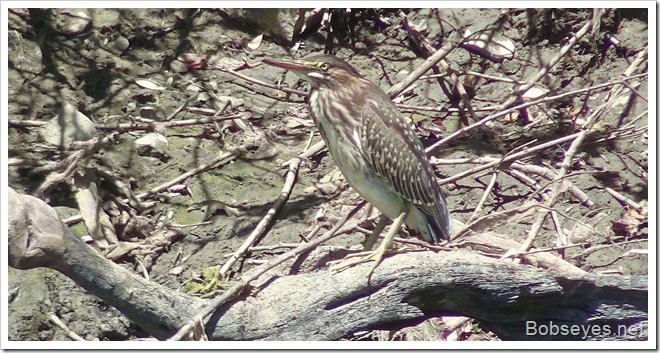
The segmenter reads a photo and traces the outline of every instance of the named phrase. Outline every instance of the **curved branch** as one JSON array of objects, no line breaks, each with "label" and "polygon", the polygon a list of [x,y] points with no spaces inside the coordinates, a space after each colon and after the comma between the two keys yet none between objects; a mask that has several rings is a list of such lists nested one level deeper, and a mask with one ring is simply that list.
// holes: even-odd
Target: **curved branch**
[{"label": "curved branch", "polygon": [[[435,316],[453,314],[472,317],[504,339],[593,339],[598,338],[645,339],[646,331],[618,336],[617,328],[644,324],[648,318],[647,277],[603,276],[575,273],[563,275],[533,267],[495,260],[464,250],[446,252],[420,251],[388,255],[374,272],[370,287],[365,276],[371,264],[350,268],[340,273],[331,273],[325,266],[326,262],[339,256],[328,247],[321,247],[279,268],[285,275],[265,279],[218,309],[206,325],[207,334],[214,340],[337,340],[359,330],[399,327]],[[61,272],[92,293],[105,300],[157,338],[167,338],[194,317],[204,301],[146,280],[104,258],[63,226],[50,206],[33,197],[19,194],[9,189],[9,264],[18,268],[50,267]],[[576,325],[593,329],[569,335],[529,335],[530,322],[537,327],[572,327]]]},{"label": "curved branch", "polygon": [[370,287],[365,278],[370,265],[354,267],[334,275],[326,269],[273,279],[217,311],[207,326],[209,337],[220,340],[240,339],[313,340],[336,340],[357,331],[405,326],[434,316],[455,314],[477,318],[482,326],[490,329],[503,339],[519,340],[530,339],[569,339],[600,338],[594,334],[563,335],[553,336],[528,335],[527,325],[575,325],[625,327],[647,320],[647,283],[644,277],[578,275],[566,277],[532,267],[494,260],[462,250],[445,253],[435,253],[431,251],[401,253],[385,258],[374,273]]}]

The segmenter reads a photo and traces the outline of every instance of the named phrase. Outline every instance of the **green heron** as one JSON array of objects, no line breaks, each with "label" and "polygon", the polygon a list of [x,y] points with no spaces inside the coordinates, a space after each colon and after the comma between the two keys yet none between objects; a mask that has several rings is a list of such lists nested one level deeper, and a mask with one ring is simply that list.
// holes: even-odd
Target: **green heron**
[{"label": "green heron", "polygon": [[[334,160],[350,186],[381,212],[382,216],[372,235],[366,240],[365,251],[341,268],[376,260],[367,277],[369,278],[382,259],[402,223],[418,232],[427,241],[434,243],[450,239],[450,215],[444,198],[435,180],[435,175],[420,140],[386,93],[375,84],[361,75],[350,65],[337,57],[329,55],[317,55],[297,60],[262,60],[265,64],[289,70],[311,83],[311,90],[308,101],[312,117]],[[385,225],[386,216],[394,221],[384,240],[376,251],[370,251]]]}]

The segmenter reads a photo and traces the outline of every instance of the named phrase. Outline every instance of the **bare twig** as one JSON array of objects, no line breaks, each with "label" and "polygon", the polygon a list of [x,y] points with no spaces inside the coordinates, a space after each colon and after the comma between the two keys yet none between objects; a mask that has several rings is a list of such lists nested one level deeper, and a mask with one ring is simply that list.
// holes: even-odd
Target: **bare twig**
[{"label": "bare twig", "polygon": [[[634,240],[629,240],[627,241],[602,244],[584,243],[578,245],[590,245],[590,247],[585,249],[580,253],[570,257],[569,260],[578,257],[583,257],[594,252],[613,247],[618,247],[631,244],[648,242],[648,239],[636,239]],[[531,251],[536,251],[535,249]]]},{"label": "bare twig", "polygon": [[509,221],[514,217],[522,215],[527,215],[532,212],[535,208],[539,206],[537,203],[529,203],[518,206],[512,209],[487,214],[471,222],[454,234],[452,238],[452,243],[453,243],[472,232],[479,232],[487,230],[494,224]]},{"label": "bare twig", "polygon": [[[398,108],[403,111],[427,111],[445,113],[449,114],[450,113],[458,113],[461,109],[457,108],[437,107],[414,106],[405,104],[395,103]],[[493,111],[499,109],[499,106],[494,106],[490,107],[486,107],[478,108],[474,108],[474,112],[488,112]]]},{"label": "bare twig", "polygon": [[625,82],[622,84],[637,96],[641,99],[647,103],[648,103],[648,99],[641,94],[638,90],[629,83],[627,82]]},{"label": "bare twig", "polygon": [[606,191],[611,194],[614,198],[624,203],[637,211],[641,211],[642,210],[642,206],[638,203],[628,198],[609,187],[606,187],[605,190]]},{"label": "bare twig", "polygon": [[[325,141],[321,140],[307,149],[305,151],[298,155],[298,158],[305,159],[310,157],[321,151],[325,146]],[[288,161],[283,163],[281,167],[287,167],[291,162],[291,160]]]},{"label": "bare twig", "polygon": [[[589,117],[586,124],[585,129],[578,134],[571,144],[565,155],[558,173],[555,180],[560,180],[565,177],[572,162],[574,155],[576,154],[579,147],[605,110],[610,104],[610,100],[613,96],[611,91],[604,104],[598,107]],[[536,215],[536,219],[521,247],[521,251],[526,251],[530,249],[538,234],[547,216],[548,211],[544,211]],[[551,208],[556,201],[562,191],[562,182],[556,184],[549,199],[545,203],[546,207]]]},{"label": "bare twig", "polygon": [[350,212],[330,230],[322,236],[311,242],[300,246],[253,270],[243,275],[237,283],[222,294],[205,305],[198,315],[190,322],[179,329],[179,331],[168,340],[173,341],[181,340],[194,326],[196,321],[202,320],[217,310],[219,306],[241,293],[247,284],[255,280],[265,273],[286,261],[312,249],[325,242],[337,236],[340,230],[348,220],[352,218],[367,202],[362,202]]},{"label": "bare twig", "polygon": [[9,127],[19,127],[23,128],[32,127],[37,128],[45,125],[48,124],[48,121],[25,120],[9,119],[8,119],[8,123]]},{"label": "bare twig", "polygon": [[240,113],[222,116],[213,115],[213,116],[191,119],[168,121],[159,122],[151,121],[147,121],[144,118],[141,123],[130,122],[132,123],[107,124],[97,124],[96,127],[101,130],[109,130],[121,132],[128,131],[156,131],[156,125],[163,128],[168,128],[181,127],[212,123],[230,120],[242,119],[241,120],[249,119],[252,115],[248,112],[242,112]]},{"label": "bare twig", "polygon": [[[555,180],[560,180],[565,177],[572,162],[573,158],[579,147],[586,137],[590,129],[585,129],[578,134],[571,144],[565,155],[558,173]],[[545,220],[548,214],[548,211],[543,211],[538,213],[535,221],[521,247],[522,252],[530,249],[540,231]],[[563,182],[559,182],[555,186],[549,198],[543,204],[549,208],[550,208],[554,205],[562,191]],[[597,119],[600,115],[599,111],[602,112],[602,110],[598,110],[592,114],[589,120],[591,122]],[[593,124],[589,124],[588,125],[593,126]]]},{"label": "bare twig", "polygon": [[[531,189],[534,190],[538,188],[538,182],[535,180],[526,175],[526,174],[514,169],[510,170],[506,170],[505,172],[514,178],[519,180],[521,182],[526,185]],[[516,163],[518,162],[514,162],[514,164]]]},{"label": "bare twig", "polygon": [[[528,177],[528,174],[538,175],[549,180],[554,180],[556,177],[556,173],[550,169],[540,166],[532,165],[519,161],[515,161],[508,165],[511,173],[518,178],[525,180],[527,184],[529,184],[532,189],[538,190],[539,188],[536,181]],[[446,159],[438,159],[432,158],[432,163],[436,165],[473,164],[496,163],[503,162],[502,158],[498,158],[487,156],[476,158]],[[565,182],[568,189],[581,203],[588,207],[592,207],[594,204],[589,198],[587,194],[573,184],[570,180],[566,180]]]},{"label": "bare twig", "polygon": [[[566,152],[559,171],[556,176],[556,180],[560,180],[565,177],[572,163],[573,158],[579,147],[585,139],[588,133],[592,130],[599,119],[612,102],[624,94],[622,89],[615,89],[610,91],[604,103],[594,110],[587,119],[584,130],[580,132],[572,142],[569,148]],[[522,245],[521,250],[526,251],[530,249],[540,231],[542,225],[547,217],[548,211],[544,211],[539,213],[526,238]],[[551,208],[554,204],[559,196],[562,192],[562,182],[556,184],[549,199],[545,203],[546,207]],[[630,64],[625,73],[632,72],[631,66],[635,69],[640,66],[637,59],[634,64]]]},{"label": "bare twig", "polygon": [[[559,246],[567,245],[568,243],[568,239],[562,228],[561,223],[558,216],[556,210],[551,210],[550,213],[556,232],[556,237],[557,239],[555,243]],[[563,250],[560,251],[563,259]]]},{"label": "bare twig", "polygon": [[[100,139],[94,138],[81,149],[73,153],[61,162],[55,163],[55,165],[60,167],[64,166],[63,161],[68,164],[63,172],[59,173],[55,172],[47,176],[45,181],[40,185],[35,194],[42,199],[46,192],[59,183],[64,181],[69,178],[81,167],[85,165],[86,161],[90,159],[101,147],[111,142],[116,138],[116,134],[110,134]],[[41,170],[46,170],[49,166],[43,166]]]},{"label": "bare twig", "polygon": [[170,121],[180,112],[187,106],[189,102],[193,100],[197,95],[198,94],[194,94],[192,95],[191,95],[176,109],[167,117],[163,120],[166,121]]},{"label": "bare twig", "polygon": [[[526,172],[532,174],[539,175],[547,179],[551,179],[556,180],[556,176],[555,172],[549,169],[544,167],[526,164],[518,162],[514,162],[511,166],[511,168]],[[590,200],[587,194],[576,186],[569,180],[565,180],[564,182],[569,191],[583,204],[588,207],[593,207],[594,205],[593,201]]]},{"label": "bare twig", "polygon": [[[648,45],[642,51],[638,53],[635,59],[628,67],[624,72],[622,76],[626,77],[631,75],[639,70],[643,63],[646,63],[648,60]],[[648,102],[648,100],[636,91],[635,87],[629,84],[625,84],[625,88],[627,88],[638,96],[646,102]],[[619,87],[612,93],[616,96],[623,94],[624,87]]]},{"label": "bare twig", "polygon": [[499,164],[515,160],[524,156],[532,154],[558,144],[573,140],[578,137],[580,133],[577,133],[566,136],[544,143],[538,145],[519,152],[508,155],[503,158],[483,165],[461,173],[455,174],[454,176],[442,179],[439,182],[440,185],[456,181],[468,176],[472,175],[496,166]]},{"label": "bare twig", "polygon": [[570,259],[577,257],[583,257],[587,252],[591,252],[614,246],[619,246],[638,243],[644,242],[648,242],[648,239],[637,239],[635,240],[625,241],[617,243],[595,244],[591,242],[585,242],[545,248],[534,249],[520,253],[521,256],[530,255],[540,253],[558,251],[567,249],[575,247],[581,247],[590,246],[588,248],[578,254],[574,256],[570,257]]},{"label": "bare twig", "polygon": [[250,247],[249,251],[268,251],[281,249],[285,248],[288,249],[295,248],[301,244],[299,243],[293,243],[289,244],[285,243],[281,243],[281,244],[270,245],[264,246],[254,246]]},{"label": "bare twig", "polygon": [[252,83],[266,87],[282,91],[288,93],[292,94],[296,94],[302,97],[307,97],[309,93],[302,91],[296,90],[271,84],[242,74],[233,70],[225,68],[218,67],[217,69],[221,71],[235,76]]},{"label": "bare twig", "polygon": [[482,209],[496,182],[499,172],[495,171],[492,175],[489,183],[483,195],[470,218],[469,217],[468,223],[472,221],[478,217],[481,212]]},{"label": "bare twig", "polygon": [[456,32],[452,32],[452,36],[447,41],[447,43],[431,56],[421,65],[407,76],[404,80],[393,86],[387,91],[388,95],[392,98],[396,97],[432,67],[442,60],[455,48],[464,40],[460,38]]},{"label": "bare twig", "polygon": [[180,183],[194,175],[195,175],[214,168],[222,164],[227,163],[236,158],[238,151],[229,151],[222,154],[208,163],[207,164],[203,164],[194,169],[182,174],[175,178],[167,182],[160,185],[154,187],[145,193],[142,193],[136,196],[141,200],[143,200],[153,195],[163,191],[170,187]]},{"label": "bare twig", "polygon": [[620,85],[624,82],[634,79],[640,78],[649,75],[646,73],[631,76],[582,89],[543,98],[515,106],[486,117],[471,125],[464,127],[426,148],[426,152],[428,153],[432,151],[453,139],[467,132],[475,129],[493,120],[507,115],[511,113],[531,106],[543,104],[569,97],[592,92],[596,90],[603,89],[611,86]]},{"label": "bare twig", "polygon": [[[571,37],[567,44],[562,47],[559,51],[540,71],[517,90],[518,95],[523,94],[531,88],[553,68],[568,52],[575,44],[579,42],[581,38],[589,32],[593,25],[591,21],[587,21],[577,33]],[[512,97],[504,103],[503,106],[508,107],[516,101],[516,97]]]},{"label": "bare twig", "polygon": [[49,316],[50,321],[52,322],[66,333],[72,340],[77,341],[86,341],[85,339],[80,336],[76,333],[69,329],[67,325],[63,322],[61,320],[55,313],[51,313]]},{"label": "bare twig", "polygon": [[225,277],[228,271],[239,258],[244,255],[253,244],[262,236],[264,232],[272,223],[276,215],[287,202],[292,191],[297,177],[299,167],[301,162],[301,158],[293,158],[289,165],[289,169],[286,175],[286,179],[281,194],[252,232],[243,243],[225,263],[218,272],[219,277]]},{"label": "bare twig", "polygon": [[[470,98],[463,83],[459,78],[456,70],[452,69],[447,61],[443,59],[438,62],[447,75],[436,75],[439,85],[448,97],[452,94],[443,82],[446,78],[454,89],[459,95],[464,106],[470,114],[473,121],[476,121],[476,115],[471,103]],[[433,56],[437,51],[430,44],[422,34],[414,25],[410,23],[405,13],[399,10],[399,16],[402,20],[404,29],[408,32],[408,35],[420,50],[425,58]],[[459,109],[459,114],[461,119],[465,120],[464,109]],[[431,66],[434,72],[439,73],[440,71],[437,66]],[[467,120],[464,125],[468,125]]]}]

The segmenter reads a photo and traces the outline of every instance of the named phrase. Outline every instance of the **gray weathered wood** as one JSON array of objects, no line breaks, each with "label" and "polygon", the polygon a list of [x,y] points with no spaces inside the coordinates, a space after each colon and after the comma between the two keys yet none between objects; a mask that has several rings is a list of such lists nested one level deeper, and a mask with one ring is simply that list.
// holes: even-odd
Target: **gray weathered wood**
[{"label": "gray weathered wood", "polygon": [[[315,271],[262,279],[253,287],[217,310],[205,327],[211,340],[337,340],[356,331],[404,326],[434,316],[454,314],[476,318],[483,327],[490,329],[503,339],[647,339],[645,332],[622,335],[591,332],[592,336],[572,335],[527,335],[529,322],[553,328],[550,322],[561,330],[561,325],[586,325],[590,328],[599,327],[602,332],[607,324],[614,330],[619,326],[642,325],[648,320],[647,277],[604,276],[576,273],[565,275],[529,266],[491,259],[465,250],[446,252],[419,251],[388,255],[374,272],[371,283],[367,283],[366,274],[371,264],[351,268],[339,273],[332,273],[323,265],[330,254],[328,247],[321,247],[298,263],[298,268],[319,268]],[[50,206],[33,197],[10,192],[9,256],[11,265],[18,268],[49,267],[62,272],[90,292],[107,301],[155,337],[166,338],[175,333],[177,329],[191,320],[205,302],[146,280],[104,258],[61,225]]]},{"label": "gray weathered wood", "polygon": [[246,295],[217,312],[208,328],[213,328],[212,338],[219,339],[333,340],[355,331],[404,326],[433,316],[453,314],[477,318],[483,327],[491,328],[501,339],[580,339],[582,336],[526,336],[526,322],[532,321],[539,325],[548,325],[551,320],[556,325],[629,325],[647,320],[647,281],[644,277],[602,276],[589,275],[565,277],[532,267],[493,260],[465,251],[438,253],[426,251],[405,253],[387,257],[375,271],[371,285],[366,284],[367,266],[352,268],[338,274],[331,274],[326,270],[277,278],[250,295]]}]

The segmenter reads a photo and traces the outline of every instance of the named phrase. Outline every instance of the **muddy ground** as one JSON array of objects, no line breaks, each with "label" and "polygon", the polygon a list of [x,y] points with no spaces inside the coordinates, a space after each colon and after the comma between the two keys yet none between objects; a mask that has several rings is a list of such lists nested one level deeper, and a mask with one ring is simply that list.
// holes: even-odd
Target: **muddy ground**
[{"label": "muddy ground", "polygon": [[[304,151],[314,129],[301,95],[286,92],[274,86],[305,91],[310,88],[293,75],[258,63],[264,58],[308,55],[325,51],[343,58],[385,90],[400,82],[425,61],[428,48],[438,49],[454,40],[451,34],[492,30],[497,48],[512,45],[515,51],[496,58],[493,46],[479,53],[473,48],[457,47],[446,58],[449,69],[466,90],[462,100],[451,75],[440,64],[434,72],[442,77],[423,77],[395,100],[405,116],[411,118],[426,147],[455,131],[499,111],[518,87],[539,73],[566,47],[569,51],[514,105],[541,99],[538,104],[514,112],[461,135],[430,152],[453,218],[468,223],[493,176],[493,167],[447,182],[443,180],[486,163],[484,157],[500,158],[584,130],[590,131],[567,166],[565,178],[590,200],[578,199],[564,183],[551,206],[555,217],[547,219],[533,244],[534,248],[561,248],[551,251],[590,273],[647,274],[648,126],[648,85],[645,75],[624,85],[610,86],[560,98],[542,99],[618,80],[632,64],[630,76],[648,72],[642,54],[648,43],[648,13],[644,10],[607,10],[575,45],[567,46],[569,39],[591,20],[594,11],[465,9],[413,10],[328,10],[312,16],[309,12],[265,10],[69,9],[9,9],[9,186],[20,192],[38,195],[52,205],[76,232],[106,253],[114,238],[91,241],[76,199],[85,175],[93,180],[119,242],[142,245],[137,251],[126,250],[112,257],[116,262],[173,289],[182,290],[205,270],[221,264],[242,244],[281,193],[287,168],[281,165]],[[71,336],[53,322],[52,314],[85,340],[137,340],[147,335],[115,310],[56,271],[40,269],[21,271],[9,268],[9,340],[71,340]],[[327,230],[362,200],[344,182],[326,151],[303,160],[291,197],[253,249],[232,268],[229,275],[253,267],[306,239],[317,225]],[[529,201],[547,203],[558,182],[554,180],[572,141],[566,141],[520,157],[515,161],[554,173],[549,178],[501,164],[491,192],[476,217],[517,209]],[[74,172],[45,190],[46,177],[67,167],[52,167],[82,147],[48,142],[43,125],[55,117],[65,103],[92,119],[101,137],[113,136],[76,166]],[[523,243],[535,219],[534,212],[490,224],[488,228]],[[139,195],[216,159],[225,152],[233,157],[140,199],[140,206],[123,201],[130,194]],[[450,333],[427,328],[409,334],[375,334],[370,338],[425,339],[446,338]],[[473,325],[451,339],[494,339]],[[364,233],[339,236],[334,245],[357,246],[366,238]],[[145,148],[135,142],[148,133],[162,141]],[[149,241],[164,229],[173,231],[174,237]],[[190,119],[198,121],[177,126],[170,123]],[[213,115],[234,119],[200,120]],[[465,109],[467,100],[474,110],[474,117]],[[251,83],[231,71],[258,80]],[[365,221],[362,227],[370,229],[374,223]],[[311,143],[321,141],[316,133]]]}]

